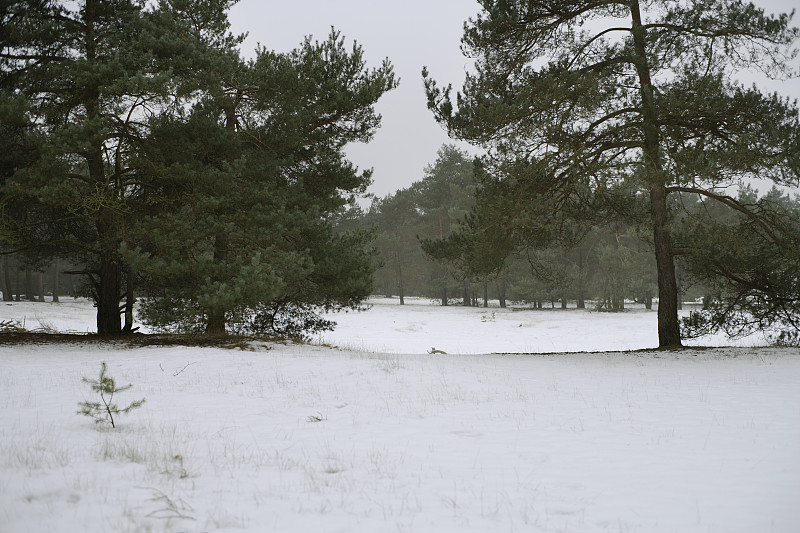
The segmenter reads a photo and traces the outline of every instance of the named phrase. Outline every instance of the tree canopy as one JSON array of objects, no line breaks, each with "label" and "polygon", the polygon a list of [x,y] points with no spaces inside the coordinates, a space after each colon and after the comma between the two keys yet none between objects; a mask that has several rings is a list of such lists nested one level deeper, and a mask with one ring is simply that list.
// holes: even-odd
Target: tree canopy
[{"label": "tree canopy", "polygon": [[[736,0],[641,2],[637,0],[570,1],[481,0],[482,12],[464,26],[463,50],[476,64],[453,101],[451,87],[442,88],[423,70],[429,106],[453,136],[479,145],[488,151],[483,166],[496,180],[509,182],[508,188],[526,192],[525,201],[547,202],[558,211],[583,195],[604,195],[608,191],[624,191],[630,200],[609,206],[619,213],[638,218],[637,204],[645,203],[658,275],[658,316],[659,346],[680,346],[675,257],[689,251],[671,230],[680,207],[679,195],[692,194],[745,214],[758,224],[769,227],[773,220],[722,191],[750,178],[769,178],[779,185],[797,186],[800,178],[800,126],[796,104],[775,94],[767,94],[737,82],[736,74],[744,69],[755,69],[774,77],[792,74],[788,65],[799,30],[790,26],[791,15],[769,15],[753,5]],[[505,233],[520,233],[525,228],[505,226]]]},{"label": "tree canopy", "polygon": [[[367,188],[371,172],[356,169],[342,151],[348,143],[369,141],[381,121],[373,106],[380,96],[397,85],[390,62],[367,69],[360,46],[348,47],[336,31],[320,43],[309,38],[293,51],[281,54],[260,48],[252,61],[243,61],[238,50],[243,37],[230,34],[227,12],[236,0],[165,0],[155,3],[137,0],[31,1],[4,2],[0,16],[0,111],[5,145],[15,148],[2,156],[2,204],[15,213],[3,218],[3,251],[68,257],[83,265],[97,308],[98,333],[115,335],[132,329],[134,295],[144,296],[144,315],[153,327],[223,333],[234,317],[279,305],[350,305],[367,295],[373,268],[361,234],[336,235],[331,228],[331,215]],[[125,328],[120,321],[120,310],[126,310]]]},{"label": "tree canopy", "polygon": [[332,216],[370,184],[370,171],[358,171],[344,156],[343,147],[352,141],[369,141],[380,121],[372,106],[383,93],[396,85],[389,63],[368,71],[360,46],[348,50],[339,34],[333,32],[325,42],[305,41],[301,47],[284,55],[260,49],[253,61],[240,65],[233,76],[197,104],[187,117],[161,119],[143,156],[149,166],[148,178],[168,190],[153,215],[138,221],[139,246],[129,254],[143,280],[145,318],[154,326],[221,333],[229,323],[241,324],[248,314],[284,305],[353,306],[370,294],[373,268],[363,233],[337,234],[332,229]]}]

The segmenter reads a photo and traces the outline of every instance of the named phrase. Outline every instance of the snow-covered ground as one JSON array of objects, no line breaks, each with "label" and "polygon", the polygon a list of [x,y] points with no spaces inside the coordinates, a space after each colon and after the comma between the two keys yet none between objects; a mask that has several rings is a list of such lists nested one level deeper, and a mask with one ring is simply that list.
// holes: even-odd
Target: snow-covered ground
[{"label": "snow-covered ground", "polygon": [[[417,298],[405,298],[406,304],[400,307],[398,299],[372,298],[367,313],[335,313],[328,316],[339,324],[334,331],[322,334],[318,340],[344,347],[391,353],[427,353],[433,348],[450,353],[466,354],[505,353],[534,353],[625,350],[647,349],[658,346],[657,311],[647,311],[641,306],[631,306],[622,313],[598,312],[592,309],[527,309],[520,306],[476,308],[455,305],[444,308],[429,300]],[[692,341],[687,344],[707,346],[762,346],[767,343],[762,334],[733,341],[720,335]],[[688,309],[681,313],[688,316]]]},{"label": "snow-covered ground", "polygon": [[[398,299],[371,298],[366,312],[338,312],[326,316],[338,324],[335,330],[316,336],[315,342],[349,349],[387,353],[418,354],[428,353],[433,348],[449,353],[468,354],[495,353],[536,353],[650,349],[658,345],[656,311],[646,311],[643,307],[632,305],[622,314],[573,309],[549,309],[533,310],[517,306],[501,309],[496,302],[488,309],[452,305],[444,309],[431,300],[419,298],[405,298],[406,304],[400,307]],[[58,331],[79,333],[96,332],[96,311],[88,299],[62,298],[60,303],[0,302],[0,321],[10,320],[30,330]],[[721,335],[692,341],[687,344],[707,346],[763,346],[767,343],[762,334],[732,341]],[[147,327],[139,325],[142,332],[148,332]]]},{"label": "snow-covered ground", "polygon": [[[519,311],[432,307],[422,300],[401,308],[396,301],[376,300],[370,312],[336,315],[341,327],[319,341],[337,345],[254,345],[252,351],[179,347],[124,348],[111,345],[0,345],[0,532],[308,532],[507,532],[657,532],[795,533],[800,525],[800,349],[724,348],[686,352],[631,352],[546,355],[503,355],[490,353],[639,348],[655,345],[655,314],[638,310],[616,315],[569,310]],[[118,418],[118,429],[101,426],[76,413],[80,401],[95,399],[81,376],[96,378],[102,360],[119,383],[135,385],[115,399],[121,405],[146,397],[143,407]],[[24,319],[27,327],[92,331],[93,309],[83,301],[56,304],[0,304],[0,321]],[[426,354],[433,347],[448,354]]]}]

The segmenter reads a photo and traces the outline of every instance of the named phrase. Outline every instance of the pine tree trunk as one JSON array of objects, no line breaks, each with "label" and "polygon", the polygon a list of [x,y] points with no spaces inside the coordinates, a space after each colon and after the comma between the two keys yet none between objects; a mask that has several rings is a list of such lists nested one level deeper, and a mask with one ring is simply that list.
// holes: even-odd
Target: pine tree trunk
[{"label": "pine tree trunk", "polygon": [[207,319],[205,334],[211,336],[227,336],[225,315],[224,314],[219,314],[209,315]]},{"label": "pine tree trunk", "polygon": [[29,301],[36,301],[35,291],[32,272],[29,268],[25,268],[25,299]]},{"label": "pine tree trunk", "polygon": [[[227,336],[226,325],[225,310],[214,309],[208,312],[205,333],[210,336]],[[220,264],[226,262],[228,256],[229,248],[228,236],[224,233],[220,231],[215,235],[214,250],[214,264]],[[225,128],[231,131],[235,131],[237,123],[235,108],[225,109],[226,123]]]},{"label": "pine tree trunk", "polygon": [[9,289],[7,283],[7,278],[5,275],[5,265],[6,261],[4,256],[0,256],[0,291],[2,292],[4,301],[8,301],[8,297]]},{"label": "pine tree trunk", "polygon": [[632,29],[634,60],[639,81],[642,101],[642,120],[645,164],[643,169],[649,182],[650,207],[653,230],[659,294],[658,321],[659,347],[681,346],[680,332],[677,311],[677,284],[669,234],[667,228],[668,221],[666,199],[666,188],[660,152],[660,135],[656,111],[655,100],[646,50],[647,32],[642,23],[638,0],[633,0],[630,5],[632,20]]},{"label": "pine tree trunk", "polygon": [[95,284],[97,311],[97,326],[99,335],[117,336],[121,334],[120,306],[122,273],[119,257],[117,253],[119,246],[119,228],[121,224],[118,214],[109,209],[104,209],[96,223],[97,232],[100,243],[99,266],[96,272],[98,279]]},{"label": "pine tree trunk", "polygon": [[399,291],[400,305],[404,305],[404,285],[402,264],[399,249],[397,253],[398,263]]},{"label": "pine tree trunk", "polygon": [[469,289],[465,284],[464,289],[464,294],[462,304],[463,306],[468,307],[470,306],[470,302]]},{"label": "pine tree trunk", "polygon": [[133,332],[133,312],[135,300],[134,293],[134,287],[132,270],[129,265],[126,269],[126,275],[125,310],[124,314],[125,318],[125,324],[122,330],[122,334],[129,334]]},{"label": "pine tree trunk", "polygon": [[22,285],[20,281],[20,273],[19,269],[15,269],[14,274],[14,285],[16,288],[16,296],[15,301],[20,303],[22,296]]},{"label": "pine tree trunk", "polygon": [[[223,336],[227,335],[226,327],[225,310],[216,309],[212,309],[208,311],[205,333],[211,336]],[[214,248],[214,263],[219,264],[226,261],[228,254],[228,239],[227,235],[220,231],[215,237]]]},{"label": "pine tree trunk", "polygon": [[45,302],[44,286],[43,279],[44,277],[42,272],[37,272],[36,275],[37,290],[38,300],[41,304]]},{"label": "pine tree trunk", "polygon": [[447,287],[446,285],[442,287],[442,301],[441,305],[444,306],[448,306],[448,298]]},{"label": "pine tree trunk", "polygon": [[488,282],[484,282],[483,287],[483,298],[484,302],[482,307],[487,308],[489,307],[488,300]]},{"label": "pine tree trunk", "polygon": [[113,253],[107,252],[102,254],[99,272],[99,283],[97,289],[97,321],[98,335],[117,336],[121,334],[120,313],[119,305],[120,299],[120,267]]},{"label": "pine tree trunk", "polygon": [[581,309],[585,309],[585,292],[584,287],[585,283],[584,276],[584,259],[583,250],[579,250],[578,276],[577,283],[577,289],[576,308]]},{"label": "pine tree trunk", "polygon": [[678,315],[678,292],[673,258],[670,245],[669,236],[666,228],[667,220],[666,194],[663,186],[655,186],[651,191],[651,208],[654,225],[654,240],[658,278],[658,323],[659,347],[681,346],[681,342]]},{"label": "pine tree trunk", "polygon": [[402,278],[400,279],[399,288],[399,293],[400,305],[404,305],[404,287]]},{"label": "pine tree trunk", "polygon": [[55,258],[53,264],[52,292],[52,300],[55,304],[59,302],[59,280],[60,260],[57,258]]},{"label": "pine tree trunk", "polygon": [[6,292],[4,290],[3,296],[3,300],[9,302],[14,301],[14,287],[12,283],[11,268],[9,258],[5,257],[3,263],[3,270],[2,274],[5,282]]},{"label": "pine tree trunk", "polygon": [[[121,334],[120,314],[119,310],[121,274],[117,253],[119,242],[120,215],[111,207],[102,205],[98,208],[96,226],[99,243],[99,263],[97,274],[99,279],[96,284],[97,324],[98,334],[114,336]],[[83,14],[87,65],[93,65],[97,58],[97,47],[96,28],[98,0],[87,0],[84,5]],[[87,149],[86,161],[90,179],[100,192],[109,187],[109,181],[106,177],[102,140],[91,145]],[[91,123],[100,117],[100,87],[101,79],[97,79],[89,83],[81,93],[85,109],[87,121]]]}]

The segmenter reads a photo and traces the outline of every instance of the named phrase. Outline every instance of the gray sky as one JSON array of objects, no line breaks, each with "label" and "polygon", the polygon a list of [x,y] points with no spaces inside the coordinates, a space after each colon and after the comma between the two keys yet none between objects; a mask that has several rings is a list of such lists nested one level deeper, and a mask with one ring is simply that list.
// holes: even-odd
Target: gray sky
[{"label": "gray sky", "polygon": [[[467,145],[450,140],[427,108],[420,73],[423,66],[427,66],[436,80],[443,85],[451,82],[456,90],[461,86],[468,63],[459,50],[464,21],[479,11],[479,3],[469,0],[295,0],[290,2],[269,0],[241,0],[230,12],[233,33],[250,33],[241,50],[246,56],[259,44],[282,53],[298,46],[307,34],[324,41],[333,25],[350,43],[354,40],[363,46],[368,66],[376,68],[385,57],[391,61],[400,80],[400,86],[379,100],[377,110],[383,117],[382,126],[371,143],[349,146],[347,151],[351,160],[361,168],[374,168],[373,183],[369,191],[381,197],[422,178],[425,166],[435,161],[437,150],[445,143],[453,143],[467,149]],[[766,90],[779,92],[792,98],[800,98],[800,80],[794,79],[787,82],[760,81]],[[800,7],[800,0],[757,0],[768,12],[789,11]],[[800,26],[800,16],[796,15],[793,22]]]}]

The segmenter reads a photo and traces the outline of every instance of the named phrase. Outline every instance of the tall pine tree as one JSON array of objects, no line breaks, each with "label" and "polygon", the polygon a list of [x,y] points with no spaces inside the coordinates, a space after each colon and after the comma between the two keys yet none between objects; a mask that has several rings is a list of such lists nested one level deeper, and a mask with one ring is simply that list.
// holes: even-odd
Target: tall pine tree
[{"label": "tall pine tree", "polygon": [[[233,3],[229,0],[166,0],[153,7],[143,0],[87,0],[79,2],[45,1],[4,2],[0,57],[4,89],[27,106],[27,112],[43,140],[36,160],[14,170],[3,186],[6,199],[24,195],[43,203],[63,217],[50,219],[64,229],[64,221],[79,229],[81,234],[62,234],[60,240],[81,255],[97,307],[97,327],[99,334],[121,334],[120,309],[123,283],[131,272],[119,253],[143,187],[131,162],[149,132],[149,117],[181,109],[204,77],[213,77],[216,52],[228,53],[239,41],[227,35],[226,9]],[[131,292],[127,291],[128,326],[132,307]],[[53,241],[41,238],[39,245]]]},{"label": "tall pine tree", "polygon": [[466,24],[463,45],[466,54],[476,60],[476,74],[468,76],[456,102],[423,71],[430,107],[454,137],[482,145],[488,150],[487,168],[499,178],[531,182],[534,190],[562,197],[572,196],[575,184],[589,177],[591,190],[601,190],[624,180],[649,202],[650,224],[658,274],[658,346],[680,346],[674,255],[680,251],[669,231],[672,213],[668,195],[690,192],[737,209],[747,207],[719,195],[716,191],[750,177],[772,178],[776,183],[797,186],[800,173],[800,131],[797,108],[787,100],[739,85],[734,76],[742,69],[755,68],[775,77],[789,73],[790,44],[798,38],[798,30],[790,27],[790,15],[769,16],[754,5],[732,0],[642,2],[635,0],[574,1],[482,0],[483,12]]}]

